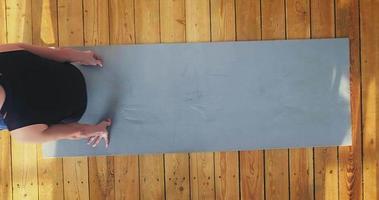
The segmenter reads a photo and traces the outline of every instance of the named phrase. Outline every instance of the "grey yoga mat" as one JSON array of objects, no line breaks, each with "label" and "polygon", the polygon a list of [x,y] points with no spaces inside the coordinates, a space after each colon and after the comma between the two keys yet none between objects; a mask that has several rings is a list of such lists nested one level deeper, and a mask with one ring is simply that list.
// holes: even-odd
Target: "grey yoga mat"
[{"label": "grey yoga mat", "polygon": [[220,151],[321,146],[351,145],[350,97],[349,78],[349,46],[348,39],[319,39],[313,40],[222,42],[212,43],[159,44],[82,47],[78,49],[92,49],[104,59],[104,68],[99,68],[78,66],[86,78],[88,99],[87,109],[80,122],[85,123],[96,123],[107,116],[112,118],[110,147],[105,149],[103,140],[95,149],[86,144],[87,140],[63,140],[43,144],[44,157],[80,156],[174,152]]}]

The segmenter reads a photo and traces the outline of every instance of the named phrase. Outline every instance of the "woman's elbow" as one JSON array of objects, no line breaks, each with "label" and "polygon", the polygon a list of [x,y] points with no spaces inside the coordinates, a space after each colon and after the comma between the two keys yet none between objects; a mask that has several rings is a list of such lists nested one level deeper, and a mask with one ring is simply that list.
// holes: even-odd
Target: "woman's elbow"
[{"label": "woman's elbow", "polygon": [[11,136],[13,140],[14,139],[19,142],[26,143],[32,143],[36,144],[41,143],[44,141],[44,137],[42,133],[32,133],[34,134],[19,132],[17,133],[11,132]]},{"label": "woman's elbow", "polygon": [[31,126],[25,127],[14,130],[9,133],[11,133],[11,137],[15,139],[20,142],[29,143],[42,143],[47,141],[47,136],[44,132],[45,129],[47,128],[46,125],[41,125],[43,126],[37,125],[33,125]]},{"label": "woman's elbow", "polygon": [[35,139],[26,134],[22,133],[15,133],[11,131],[11,135],[12,139],[13,139],[18,142],[27,143],[34,143],[36,142],[32,139]]}]

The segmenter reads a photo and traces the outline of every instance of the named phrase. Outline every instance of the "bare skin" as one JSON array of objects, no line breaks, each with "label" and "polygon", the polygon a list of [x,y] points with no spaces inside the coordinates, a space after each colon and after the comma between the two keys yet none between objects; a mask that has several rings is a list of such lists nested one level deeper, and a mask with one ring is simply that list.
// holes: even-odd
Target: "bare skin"
[{"label": "bare skin", "polygon": [[[45,124],[35,124],[28,126],[19,128],[11,131],[11,136],[19,141],[31,143],[40,143],[64,139],[78,140],[81,139],[88,139],[88,144],[95,148],[103,138],[108,149],[109,141],[108,137],[109,135],[107,128],[111,125],[111,119],[106,119],[97,124],[82,124],[78,123],[62,124],[57,124],[49,126]],[[87,65],[98,66],[102,67],[102,61],[93,51],[81,51],[68,48],[55,48],[43,47],[21,43],[17,44],[8,44],[0,45],[0,53],[5,52],[21,50],[25,50],[45,58],[61,62],[69,62]],[[5,102],[6,94],[4,88],[0,84],[0,109]]]}]

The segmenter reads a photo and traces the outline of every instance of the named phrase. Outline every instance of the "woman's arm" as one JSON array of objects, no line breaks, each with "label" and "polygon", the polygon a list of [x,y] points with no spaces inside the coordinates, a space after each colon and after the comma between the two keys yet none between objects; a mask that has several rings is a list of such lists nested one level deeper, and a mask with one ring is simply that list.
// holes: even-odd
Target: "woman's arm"
[{"label": "woman's arm", "polygon": [[0,47],[0,53],[3,52],[7,52],[11,51],[22,50],[22,48],[18,45],[20,44],[1,44]]},{"label": "woman's arm", "polygon": [[23,43],[16,43],[14,44],[6,44],[0,45],[0,52],[6,52],[20,50],[25,50],[44,58],[61,62],[70,62],[82,64],[87,65],[97,65],[102,66],[102,61],[94,52],[90,51],[82,51],[70,48],[49,47],[45,47],[34,45]]},{"label": "woman's arm", "polygon": [[24,127],[17,129],[11,131],[11,136],[19,141],[31,143],[42,143],[50,141],[54,141],[64,139],[78,140],[79,139],[89,138],[91,142],[93,147],[94,147],[104,138],[107,148],[109,143],[108,138],[108,134],[107,127],[111,125],[111,121],[108,119],[96,125],[84,124],[77,123],[63,124],[58,124],[50,126],[43,124],[37,124]]}]

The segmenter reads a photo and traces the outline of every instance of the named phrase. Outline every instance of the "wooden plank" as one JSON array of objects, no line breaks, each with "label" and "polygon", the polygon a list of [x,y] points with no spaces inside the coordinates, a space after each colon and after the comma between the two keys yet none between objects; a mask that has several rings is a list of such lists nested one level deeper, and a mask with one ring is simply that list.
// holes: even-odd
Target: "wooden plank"
[{"label": "wooden plank", "polygon": [[[163,154],[157,154],[153,155],[151,154],[149,155],[141,155],[139,159],[140,175],[140,199],[165,199],[164,167]],[[159,6],[159,0],[140,0],[135,2],[135,23],[136,43],[160,43],[160,29]]]},{"label": "wooden plank", "polygon": [[32,43],[32,23],[31,18],[32,20],[31,5],[31,0],[13,0],[11,1],[6,1],[6,7],[7,29],[8,32],[7,37],[9,43],[20,42],[27,42]]},{"label": "wooden plank", "polygon": [[311,37],[314,38],[330,38],[335,37],[335,5],[334,0],[315,0],[311,1]]},{"label": "wooden plank", "polygon": [[[190,156],[191,194],[191,199],[197,200],[198,199],[215,199],[214,172],[214,153],[191,153]],[[209,1],[203,0],[194,0],[192,1],[187,1],[185,6],[186,10],[186,42],[201,42],[210,41],[210,22]]]},{"label": "wooden plank", "polygon": [[235,41],[236,37],[235,11],[235,4],[234,0],[212,0],[210,1],[211,7],[211,40],[214,41]]},{"label": "wooden plank", "polygon": [[[86,46],[101,45],[109,45],[109,22],[108,1],[100,0],[83,0],[84,19],[84,43]],[[89,182],[90,199],[115,199],[115,194],[114,167],[114,159],[112,156],[108,157],[104,156],[97,157],[88,157],[89,170],[88,174]],[[105,148],[101,146],[100,148]]]},{"label": "wooden plank", "polygon": [[[166,199],[190,199],[189,174],[189,153],[179,153],[177,154],[164,154],[165,165]],[[160,0],[160,21],[161,37],[161,41],[165,43],[176,42],[185,42],[185,0]]]},{"label": "wooden plank", "polygon": [[286,13],[287,39],[305,39],[310,37],[310,7],[309,0],[290,0],[286,1]]},{"label": "wooden plank", "polygon": [[[13,195],[13,199],[38,199],[38,188],[37,165],[37,151],[35,144],[27,144],[19,142],[11,138],[12,160],[12,173]],[[31,1],[20,0],[6,1],[7,34],[9,43],[21,42],[32,43],[31,5]]]},{"label": "wooden plank", "polygon": [[[314,149],[314,175],[315,183],[314,187],[315,193],[315,199],[327,199],[331,200],[338,199],[338,166],[337,147],[322,148],[316,147]],[[311,3],[311,34],[312,38],[330,38],[335,36],[335,28],[334,15],[335,17],[334,9],[335,9],[333,0],[312,0]]]},{"label": "wooden plank", "polygon": [[114,165],[114,160],[112,156],[110,157],[100,156],[98,157],[89,157],[88,161],[89,163],[89,181],[90,199],[108,200],[115,199],[115,188]]},{"label": "wooden plank", "polygon": [[185,15],[185,0],[160,0],[160,19],[161,41],[162,43],[179,42],[185,42],[186,36],[186,31],[185,26],[186,22]]},{"label": "wooden plank", "polygon": [[[379,12],[378,14],[379,5],[379,1],[369,1],[365,0],[360,2],[361,38],[361,47],[362,83],[363,119],[363,126],[365,127],[363,130],[363,178],[364,182],[363,193],[364,200],[375,199],[379,199],[379,145],[379,141],[377,125],[379,122],[378,113],[379,106],[378,95],[379,83],[378,79],[379,75],[377,69],[379,65],[379,28],[378,24],[379,18]],[[358,154],[357,146],[353,147],[353,153]],[[356,68],[353,72],[357,73],[358,64],[356,61]],[[358,186],[352,189],[358,190]],[[359,173],[355,173],[357,177]],[[357,82],[360,79],[356,78]],[[356,49],[359,46],[355,46]],[[355,12],[353,12],[355,17]]]},{"label": "wooden plank", "polygon": [[362,155],[361,144],[362,140],[361,123],[361,93],[360,60],[359,39],[359,4],[358,0],[349,1],[345,0],[336,0],[336,37],[350,37],[350,62],[351,100],[352,126],[352,147],[339,147],[339,195],[340,199],[355,199],[357,200],[362,199]]},{"label": "wooden plank", "polygon": [[6,21],[6,5],[4,0],[1,0],[0,3],[0,44],[4,44],[7,43],[7,35],[6,30],[7,26]]},{"label": "wooden plank", "polygon": [[[215,185],[216,199],[239,199],[239,167],[238,152],[215,152]],[[235,30],[235,4],[234,0],[210,0],[211,10],[211,35],[212,41],[234,41],[236,37]]]},{"label": "wooden plank", "polygon": [[[300,148],[298,149],[290,149],[289,155],[290,159],[290,199],[314,199],[313,170],[313,148]],[[290,39],[310,38],[310,5],[308,0],[286,0],[286,9],[287,19],[286,23],[287,27],[287,38]]]},{"label": "wooden plank", "polygon": [[12,149],[12,172],[13,194],[13,199],[38,199],[38,184],[37,159],[36,144],[28,144],[22,143],[12,139],[11,145]]},{"label": "wooden plank", "polygon": [[83,37],[83,15],[82,0],[58,0],[58,18],[59,42],[60,46],[76,46],[74,45],[80,46],[84,44]]},{"label": "wooden plank", "polygon": [[[59,40],[60,46],[79,46],[83,45],[83,24],[82,1],[72,0],[58,0],[58,20]],[[63,158],[64,189],[64,199],[89,199],[88,174],[88,162],[87,157],[73,157],[71,158]]]},{"label": "wooden plank", "polygon": [[38,153],[38,179],[39,183],[38,187],[39,193],[39,199],[53,199],[60,200],[64,199],[63,180],[63,166],[62,159],[60,158],[43,159],[42,152],[42,145],[37,145]]},{"label": "wooden plank", "polygon": [[[252,199],[265,199],[264,188],[264,159],[263,161],[264,152],[261,150],[257,151],[240,151],[240,187],[241,199],[245,200]],[[236,0],[236,36],[237,40],[261,40],[261,23],[260,0]]]},{"label": "wooden plank", "polygon": [[160,27],[159,22],[160,24],[159,9],[159,0],[144,0],[140,1],[136,1],[135,4],[135,25],[136,43],[159,43],[160,41]]},{"label": "wooden plank", "polygon": [[[134,16],[134,0],[110,0],[109,5],[109,11],[110,17],[109,21],[110,25],[110,44],[126,44],[135,43]],[[139,199],[139,173],[138,156],[114,156],[114,165],[115,187],[115,199],[130,200]]]},{"label": "wooden plank", "polygon": [[238,152],[215,152],[215,173],[216,181],[215,179],[216,195],[216,199],[239,199],[240,194],[239,191],[239,167]]},{"label": "wooden plank", "polygon": [[101,45],[109,45],[109,19],[108,0],[83,0],[84,20],[84,43],[86,46]]},{"label": "wooden plank", "polygon": [[[32,18],[33,33],[32,37],[33,41],[33,44],[45,46],[58,46],[57,21],[57,1],[43,0],[37,0],[33,1],[32,10],[33,15]],[[42,146],[37,144],[38,162],[38,194],[40,199],[55,199],[59,200],[64,198],[63,193],[63,176],[62,159],[59,158],[43,159],[42,152]]]},{"label": "wooden plank", "polygon": [[135,25],[134,20],[135,16],[134,11],[135,7],[134,6],[134,0],[109,0],[109,14],[110,20],[109,18],[110,28],[110,44],[128,44],[135,43]]},{"label": "wooden plank", "polygon": [[260,40],[261,38],[261,23],[260,0],[236,0],[236,34],[237,40]]},{"label": "wooden plank", "polygon": [[254,199],[265,199],[264,188],[264,168],[263,151],[240,151],[240,171],[241,199],[245,200]]},{"label": "wooden plank", "polygon": [[165,154],[165,168],[166,190],[166,199],[190,199],[189,175],[189,154]]},{"label": "wooden plank", "polygon": [[186,1],[186,6],[185,4],[186,12],[186,41],[189,42],[209,42],[210,40],[210,12],[209,1],[205,0],[196,0],[192,1]]},{"label": "wooden plank", "polygon": [[11,159],[11,148],[10,144],[11,142],[10,135],[9,131],[5,130],[1,130],[3,131],[0,131],[0,180],[0,199],[9,200],[13,199],[12,198],[12,178]]},{"label": "wooden plank", "polygon": [[272,1],[266,1],[262,2],[261,9],[262,7],[262,39],[265,40],[270,40],[285,39],[286,32],[285,21],[285,1],[283,0],[274,0]]},{"label": "wooden plank", "polygon": [[[265,150],[265,185],[266,199],[289,199],[288,168],[288,149],[277,149],[273,150]],[[276,0],[274,1],[262,1],[261,10],[262,8],[262,39],[265,40],[285,39],[285,4],[284,0]]]},{"label": "wooden plank", "polygon": [[32,34],[33,44],[41,45],[56,46],[58,45],[57,21],[57,0],[33,0],[32,9],[33,16],[32,17],[32,22],[33,32]]},{"label": "wooden plank", "polygon": [[139,180],[139,171],[138,156],[115,156],[114,159],[115,182],[115,199],[131,200],[138,199],[140,195]]},{"label": "wooden plank", "polygon": [[[1,130],[3,131],[0,131],[0,178],[0,199],[9,200],[13,199],[12,198],[12,180],[11,157],[11,140],[9,131],[5,130]],[[0,44],[3,44],[7,43],[6,22],[6,16],[5,7],[6,9],[5,1],[0,1]]]}]

